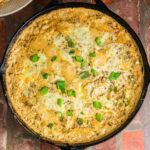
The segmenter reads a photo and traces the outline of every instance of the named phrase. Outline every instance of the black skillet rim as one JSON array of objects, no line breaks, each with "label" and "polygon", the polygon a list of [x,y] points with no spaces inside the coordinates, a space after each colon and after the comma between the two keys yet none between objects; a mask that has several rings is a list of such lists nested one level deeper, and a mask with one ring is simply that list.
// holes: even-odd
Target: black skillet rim
[{"label": "black skillet rim", "polygon": [[[72,149],[79,148],[85,148],[89,146],[93,146],[93,145],[101,143],[111,138],[120,132],[130,123],[137,113],[142,105],[142,104],[144,100],[145,96],[148,86],[150,79],[150,72],[148,63],[145,51],[143,46],[141,42],[136,34],[126,22],[120,17],[105,7],[104,6],[100,6],[100,4],[92,5],[94,4],[80,3],[66,3],[64,4],[58,5],[49,8],[45,10],[41,11],[32,17],[24,23],[14,35],[12,39],[11,39],[9,43],[6,51],[4,57],[2,65],[3,80],[2,83],[3,87],[3,91],[5,95],[5,98],[10,109],[15,118],[21,123],[21,125],[25,127],[28,131],[39,139],[40,139],[46,142],[54,145],[59,147],[63,149],[69,149],[74,148]],[[37,18],[51,11],[63,8],[71,8],[73,7],[75,8],[80,7],[87,8],[97,10],[102,12],[112,17],[113,18],[124,27],[125,27],[137,44],[140,50],[142,57],[144,69],[144,82],[143,89],[140,100],[139,101],[134,112],[131,115],[126,121],[123,125],[113,132],[107,136],[99,140],[92,142],[88,143],[84,143],[76,145],[62,145],[56,144],[46,139],[45,139],[38,134],[33,131],[20,119],[15,111],[11,105],[8,99],[6,94],[7,92],[5,82],[5,78],[4,73],[5,75],[5,69],[6,65],[5,64],[7,61],[7,56],[11,47],[17,38],[20,33],[33,21]]]}]

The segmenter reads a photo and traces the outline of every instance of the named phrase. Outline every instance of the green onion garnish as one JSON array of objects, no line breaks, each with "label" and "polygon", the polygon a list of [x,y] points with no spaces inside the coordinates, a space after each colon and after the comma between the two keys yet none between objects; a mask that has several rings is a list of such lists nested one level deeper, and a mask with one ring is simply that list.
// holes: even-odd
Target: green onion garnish
[{"label": "green onion garnish", "polygon": [[61,107],[63,104],[63,100],[59,98],[57,101],[57,104]]},{"label": "green onion garnish", "polygon": [[66,39],[68,43],[68,46],[72,48],[74,48],[74,44],[71,38],[69,37],[66,38]]},{"label": "green onion garnish", "polygon": [[53,62],[57,59],[57,56],[53,56],[51,59],[52,63]]},{"label": "green onion garnish", "polygon": [[58,89],[60,89],[62,93],[65,93],[66,88],[66,84],[65,81],[57,81],[56,84]]},{"label": "green onion garnish", "polygon": [[91,71],[92,74],[95,75],[96,75],[96,70],[92,68]]},{"label": "green onion garnish", "polygon": [[45,85],[43,88],[41,88],[40,92],[43,97],[46,93],[47,95],[48,89]]},{"label": "green onion garnish", "polygon": [[96,116],[97,121],[101,122],[101,114],[97,113]]},{"label": "green onion garnish", "polygon": [[96,57],[96,54],[94,53],[90,53],[89,56],[92,57]]},{"label": "green onion garnish", "polygon": [[67,93],[68,96],[72,96],[73,90],[68,90]]},{"label": "green onion garnish", "polygon": [[96,40],[97,45],[100,46],[101,45],[101,41],[99,37],[96,37],[95,42]]},{"label": "green onion garnish", "polygon": [[58,111],[54,113],[56,114],[56,115],[60,117],[62,116],[62,112]]},{"label": "green onion garnish", "polygon": [[83,80],[89,77],[90,77],[90,75],[89,71],[85,71],[81,73],[80,74],[81,79],[83,79]]},{"label": "green onion garnish", "polygon": [[75,98],[76,96],[76,92],[74,90],[72,94]]},{"label": "green onion garnish", "polygon": [[83,58],[80,56],[75,56],[75,60],[78,62],[81,62],[82,64]]},{"label": "green onion garnish", "polygon": [[76,97],[76,92],[73,90],[68,90],[67,93],[68,96],[72,96]]},{"label": "green onion garnish", "polygon": [[75,49],[71,49],[69,52],[69,54],[74,54],[75,53]]},{"label": "green onion garnish", "polygon": [[84,59],[81,63],[81,67],[84,67],[86,65],[86,61]]},{"label": "green onion garnish", "polygon": [[68,110],[67,112],[67,116],[73,116],[72,111],[73,110]]},{"label": "green onion garnish", "polygon": [[114,87],[114,92],[117,93],[118,91],[117,87]]},{"label": "green onion garnish", "polygon": [[40,58],[37,54],[34,54],[31,58],[31,59],[33,62],[37,62]]},{"label": "green onion garnish", "polygon": [[94,101],[93,103],[93,107],[101,109],[101,103],[97,101]]},{"label": "green onion garnish", "polygon": [[109,74],[109,79],[110,81],[115,80],[119,77],[120,73],[116,72],[111,72],[110,76]]},{"label": "green onion garnish", "polygon": [[46,126],[49,127],[51,129],[53,129],[54,125],[54,124],[51,123]]},{"label": "green onion garnish", "polygon": [[83,119],[81,118],[77,118],[77,120],[76,120],[79,125],[83,124]]},{"label": "green onion garnish", "polygon": [[84,113],[82,112],[79,114],[84,115]]},{"label": "green onion garnish", "polygon": [[41,73],[44,79],[48,79],[49,75],[50,74],[46,73],[43,72]]}]

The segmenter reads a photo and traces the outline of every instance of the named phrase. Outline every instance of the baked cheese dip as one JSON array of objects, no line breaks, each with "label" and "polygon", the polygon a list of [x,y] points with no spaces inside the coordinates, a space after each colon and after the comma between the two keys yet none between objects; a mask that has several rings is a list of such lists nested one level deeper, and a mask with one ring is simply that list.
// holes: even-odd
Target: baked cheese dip
[{"label": "baked cheese dip", "polygon": [[84,8],[65,8],[50,12],[36,19],[23,30],[12,47],[8,57],[6,72],[6,79],[7,95],[12,106],[22,121],[34,132],[44,138],[57,143],[77,144],[82,143],[89,142],[100,139],[111,133],[122,125],[130,116],[136,106],[142,91],[144,78],[143,65],[142,59],[138,48],[135,42],[127,31],[117,22],[112,18],[101,12],[95,10]]},{"label": "baked cheese dip", "polygon": [[2,6],[7,2],[10,0],[0,0],[0,6]]}]

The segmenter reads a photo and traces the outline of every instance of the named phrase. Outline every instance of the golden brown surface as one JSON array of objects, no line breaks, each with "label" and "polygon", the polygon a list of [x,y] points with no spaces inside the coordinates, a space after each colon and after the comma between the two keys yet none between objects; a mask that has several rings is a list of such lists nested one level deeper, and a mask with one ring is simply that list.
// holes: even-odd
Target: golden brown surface
[{"label": "golden brown surface", "polygon": [[10,0],[0,0],[0,6],[2,6],[7,2]]},{"label": "golden brown surface", "polygon": [[[93,10],[81,8],[70,8],[54,11],[39,18],[38,18],[27,27],[21,34],[13,46],[7,62],[6,77],[7,94],[13,107],[22,120],[26,123],[28,127],[45,138],[60,143],[65,143],[74,144],[88,142],[101,138],[110,133],[123,124],[130,115],[135,107],[140,97],[143,85],[143,67],[141,57],[137,46],[127,31],[114,20],[108,16],[100,12]],[[62,80],[66,82],[66,91],[70,89],[76,90],[77,97],[69,96],[57,89],[56,82]],[[66,39],[69,35],[74,42],[75,53],[70,56],[69,52],[72,48],[68,47]],[[81,56],[86,62],[85,66],[81,68],[81,64],[73,59],[76,56]],[[88,70],[91,74],[87,79],[83,80],[79,77],[82,72]],[[119,76],[116,80],[112,81],[108,78],[112,72],[118,72]],[[48,86],[48,93],[43,96],[40,93],[40,89],[45,86]],[[37,53],[40,58],[38,62],[32,62],[30,57]],[[62,108],[57,105],[57,98],[62,98],[64,102]],[[93,107],[93,101],[97,101],[101,103],[101,109]],[[51,74],[47,80],[43,79],[41,72],[45,72]],[[95,42],[95,37],[100,37],[101,41],[101,45],[97,46]],[[77,118],[83,118],[83,124],[77,124]],[[101,121],[98,121],[95,117],[97,113],[101,115]],[[93,67],[97,72],[95,76],[90,71]],[[95,52],[96,57],[90,57],[88,53]],[[72,111],[73,116],[67,116],[68,109]],[[52,62],[51,59],[53,56],[57,56],[56,61]],[[56,115],[56,112],[61,112],[64,117]],[[51,130],[48,126],[48,124],[53,124],[54,126]]]}]

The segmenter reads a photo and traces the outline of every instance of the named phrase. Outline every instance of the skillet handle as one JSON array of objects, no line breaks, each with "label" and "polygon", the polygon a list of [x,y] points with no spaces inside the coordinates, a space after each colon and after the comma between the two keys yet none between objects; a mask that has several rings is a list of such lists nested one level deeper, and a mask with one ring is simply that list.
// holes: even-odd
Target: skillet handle
[{"label": "skillet handle", "polygon": [[4,69],[5,65],[4,67],[4,61],[1,65],[0,63],[0,80],[2,80],[2,77],[4,73]]},{"label": "skillet handle", "polygon": [[103,9],[108,10],[109,10],[107,6],[101,1],[103,0],[95,0],[97,6]]},{"label": "skillet handle", "polygon": [[47,9],[53,6],[57,5],[61,3],[61,0],[51,0],[51,2],[43,9]]},{"label": "skillet handle", "polygon": [[66,148],[68,147],[64,148],[61,148],[61,150],[85,150],[85,148],[77,148],[73,147],[75,148],[71,147],[73,148],[70,147]]}]

